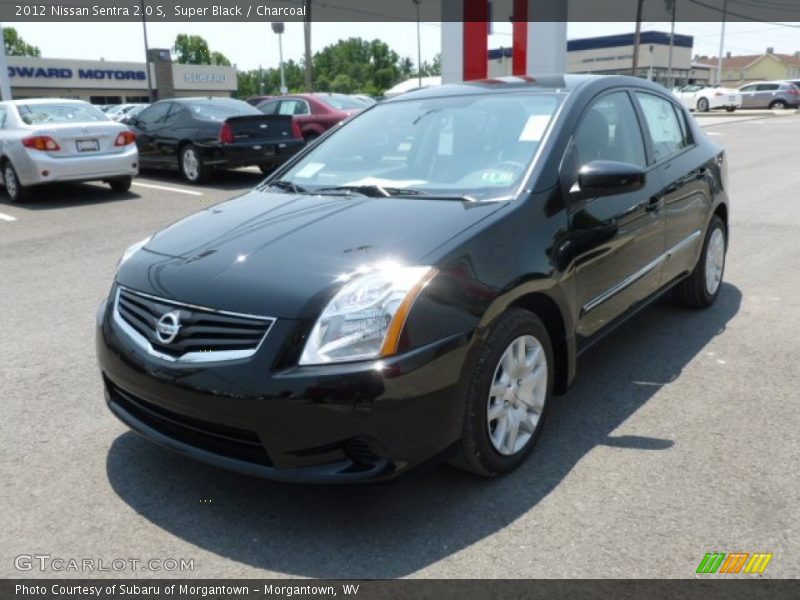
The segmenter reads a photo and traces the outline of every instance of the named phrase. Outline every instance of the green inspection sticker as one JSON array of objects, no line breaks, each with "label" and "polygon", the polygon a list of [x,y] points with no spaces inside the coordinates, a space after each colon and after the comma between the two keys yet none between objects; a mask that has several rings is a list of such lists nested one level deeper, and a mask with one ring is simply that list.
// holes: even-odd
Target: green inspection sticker
[{"label": "green inspection sticker", "polygon": [[488,171],[484,171],[481,176],[481,180],[486,183],[492,185],[508,185],[514,181],[514,174],[512,171],[498,170],[490,170]]}]

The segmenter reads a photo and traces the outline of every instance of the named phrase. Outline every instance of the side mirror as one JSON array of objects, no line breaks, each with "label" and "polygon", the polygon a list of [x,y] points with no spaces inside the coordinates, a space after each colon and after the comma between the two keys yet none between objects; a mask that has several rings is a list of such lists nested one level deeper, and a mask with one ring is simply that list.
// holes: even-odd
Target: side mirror
[{"label": "side mirror", "polygon": [[644,188],[646,177],[644,169],[636,165],[628,163],[614,161],[596,160],[588,163],[581,167],[578,173],[577,188],[573,187],[573,193],[581,198],[601,197],[631,192]]}]

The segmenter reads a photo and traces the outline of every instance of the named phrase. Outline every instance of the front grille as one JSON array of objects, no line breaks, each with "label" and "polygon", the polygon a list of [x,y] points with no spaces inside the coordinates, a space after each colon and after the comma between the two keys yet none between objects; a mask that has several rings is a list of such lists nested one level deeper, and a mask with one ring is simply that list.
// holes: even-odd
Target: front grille
[{"label": "front grille", "polygon": [[193,447],[226,457],[269,466],[273,464],[256,432],[209,422],[174,412],[144,400],[116,386],[106,378],[106,383],[111,401],[141,422],[166,436]]},{"label": "front grille", "polygon": [[[218,360],[247,357],[255,353],[274,321],[270,318],[236,314],[188,305],[139,293],[119,287],[115,304],[115,317],[128,327],[122,327],[143,345],[164,357],[179,360]],[[169,323],[179,323],[177,335],[172,339],[165,339],[157,333],[157,326],[161,318],[170,313],[175,317]]]}]

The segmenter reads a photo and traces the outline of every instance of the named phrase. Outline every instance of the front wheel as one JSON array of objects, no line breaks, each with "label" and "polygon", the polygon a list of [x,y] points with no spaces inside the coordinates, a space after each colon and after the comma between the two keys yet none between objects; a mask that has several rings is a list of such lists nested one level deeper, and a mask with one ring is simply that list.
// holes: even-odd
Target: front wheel
[{"label": "front wheel", "polygon": [[203,183],[209,179],[211,172],[211,168],[203,164],[196,146],[189,144],[182,148],[180,155],[180,166],[181,172],[184,178],[191,183],[196,184]]},{"label": "front wheel", "polygon": [[716,214],[710,222],[700,257],[692,273],[676,287],[675,294],[678,301],[682,305],[694,308],[705,308],[710,306],[715,302],[720,290],[724,272],[727,243],[727,231],[723,222]]},{"label": "front wheel", "polygon": [[532,450],[542,426],[553,387],[553,358],[551,342],[546,327],[536,315],[522,309],[512,308],[499,318],[490,331],[473,362],[466,370],[466,407],[461,440],[452,461],[455,466],[480,475],[494,476],[506,473],[518,467]]},{"label": "front wheel", "polygon": [[22,185],[19,180],[13,167],[10,162],[6,162],[3,168],[3,174],[6,191],[12,203],[21,203],[26,201],[29,196],[29,192],[28,188]]}]

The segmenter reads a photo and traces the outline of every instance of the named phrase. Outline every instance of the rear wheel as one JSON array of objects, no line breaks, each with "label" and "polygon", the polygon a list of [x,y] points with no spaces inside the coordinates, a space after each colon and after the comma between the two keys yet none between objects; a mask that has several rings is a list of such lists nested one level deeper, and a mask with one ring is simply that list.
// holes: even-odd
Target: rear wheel
[{"label": "rear wheel", "polygon": [[710,222],[700,257],[691,275],[682,281],[675,289],[675,295],[679,303],[685,306],[696,308],[705,308],[711,306],[715,301],[719,293],[724,272],[727,243],[727,232],[723,222],[716,214]]},{"label": "rear wheel", "polygon": [[465,415],[461,440],[452,461],[455,466],[485,476],[494,476],[508,472],[518,467],[532,450],[542,426],[552,391],[553,377],[553,358],[551,342],[545,326],[537,316],[525,310],[513,308],[500,317],[493,326],[467,373]]},{"label": "rear wheel", "polygon": [[774,109],[785,109],[787,106],[786,102],[782,100],[774,100],[769,106],[769,108]]},{"label": "rear wheel", "polygon": [[180,167],[181,173],[185,179],[191,183],[196,184],[202,183],[208,180],[211,174],[211,168],[203,164],[196,146],[188,144],[181,149],[180,158]]},{"label": "rear wheel", "polygon": [[15,203],[21,203],[26,201],[29,196],[29,189],[21,184],[11,163],[7,161],[3,167],[3,175],[6,191],[11,201]]},{"label": "rear wheel", "polygon": [[697,110],[700,112],[708,112],[709,110],[709,103],[707,99],[705,98],[700,98],[697,103]]},{"label": "rear wheel", "polygon": [[119,177],[108,181],[109,185],[114,192],[123,193],[129,191],[132,183],[132,177],[128,176],[129,177]]}]

